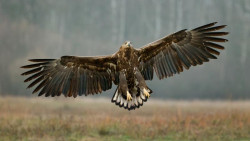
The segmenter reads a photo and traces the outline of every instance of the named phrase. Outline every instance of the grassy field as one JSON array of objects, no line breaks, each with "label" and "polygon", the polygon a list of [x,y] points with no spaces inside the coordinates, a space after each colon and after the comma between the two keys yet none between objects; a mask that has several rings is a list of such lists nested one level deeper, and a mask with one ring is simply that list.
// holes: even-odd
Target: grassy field
[{"label": "grassy field", "polygon": [[128,111],[120,108],[111,103],[109,99],[89,99],[85,97],[83,99],[79,98],[74,99],[72,98],[67,99],[63,98],[56,99],[54,98],[30,98],[0,97],[0,141],[17,140],[73,140],[85,140],[89,141],[102,140],[146,140],[150,141],[152,140],[173,141],[177,140],[188,141],[231,141],[235,140],[240,141],[250,141],[250,101],[218,101],[214,102],[208,101],[162,101],[150,99],[140,109],[133,111]]}]

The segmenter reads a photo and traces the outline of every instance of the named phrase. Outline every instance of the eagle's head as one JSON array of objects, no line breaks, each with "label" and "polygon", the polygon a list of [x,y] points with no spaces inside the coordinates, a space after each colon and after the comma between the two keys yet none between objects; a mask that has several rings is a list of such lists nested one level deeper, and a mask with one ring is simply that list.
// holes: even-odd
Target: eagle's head
[{"label": "eagle's head", "polygon": [[123,45],[126,47],[132,47],[132,45],[130,41],[126,41],[126,43],[125,41]]},{"label": "eagle's head", "polygon": [[133,47],[130,41],[125,41],[127,42],[124,42],[120,48],[120,50],[126,50],[132,48],[133,48]]}]

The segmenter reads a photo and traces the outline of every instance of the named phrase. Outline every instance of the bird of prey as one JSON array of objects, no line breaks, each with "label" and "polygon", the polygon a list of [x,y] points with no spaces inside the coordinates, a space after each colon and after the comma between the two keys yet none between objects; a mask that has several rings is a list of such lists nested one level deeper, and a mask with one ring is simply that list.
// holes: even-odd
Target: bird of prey
[{"label": "bird of prey", "polygon": [[28,88],[38,85],[34,89],[33,93],[39,92],[38,95],[53,96],[59,96],[62,94],[66,97],[75,97],[84,95],[95,94],[111,89],[112,84],[117,85],[117,87],[111,100],[114,103],[119,106],[129,110],[138,108],[144,104],[151,95],[152,91],[147,85],[145,80],[153,80],[154,72],[159,79],[167,78],[179,73],[186,69],[188,69],[192,66],[200,65],[210,60],[208,59],[217,59],[216,56],[220,54],[216,49],[222,50],[224,47],[216,42],[226,42],[227,40],[217,36],[223,36],[228,34],[228,32],[217,31],[223,29],[226,25],[215,26],[216,22],[213,23],[207,24],[191,30],[184,29],[148,44],[136,50],[132,45],[130,41],[126,41],[119,49],[116,53],[106,56],[85,57],[75,56],[63,56],[58,59],[30,59],[29,61],[35,63],[23,66],[20,68],[31,69],[21,74],[24,75],[31,75],[23,82],[33,81],[29,84]]}]

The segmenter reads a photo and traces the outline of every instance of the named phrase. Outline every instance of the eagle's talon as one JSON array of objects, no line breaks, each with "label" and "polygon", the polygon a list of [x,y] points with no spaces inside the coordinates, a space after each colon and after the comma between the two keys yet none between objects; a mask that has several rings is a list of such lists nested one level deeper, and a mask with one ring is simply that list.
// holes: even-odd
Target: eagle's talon
[{"label": "eagle's talon", "polygon": [[150,96],[150,95],[146,89],[144,87],[143,91],[143,93],[148,99]]},{"label": "eagle's talon", "polygon": [[127,101],[132,101],[132,97],[130,93],[127,91]]}]

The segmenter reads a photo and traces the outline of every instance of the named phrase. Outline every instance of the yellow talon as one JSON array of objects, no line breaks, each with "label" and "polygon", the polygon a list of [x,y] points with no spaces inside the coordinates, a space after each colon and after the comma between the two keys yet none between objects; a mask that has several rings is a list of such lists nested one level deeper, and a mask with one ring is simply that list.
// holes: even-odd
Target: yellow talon
[{"label": "yellow talon", "polygon": [[150,95],[144,87],[143,91],[144,95],[148,98],[150,97]]},{"label": "yellow talon", "polygon": [[127,101],[132,101],[132,97],[130,93],[127,91]]}]

